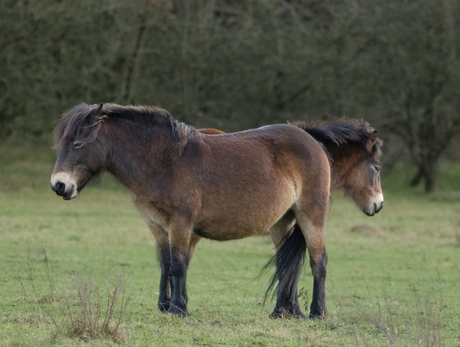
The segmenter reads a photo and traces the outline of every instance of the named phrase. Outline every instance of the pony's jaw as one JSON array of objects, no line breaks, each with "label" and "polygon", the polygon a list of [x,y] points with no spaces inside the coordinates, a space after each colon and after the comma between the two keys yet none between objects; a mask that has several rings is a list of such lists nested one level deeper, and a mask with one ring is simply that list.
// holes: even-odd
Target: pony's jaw
[{"label": "pony's jaw", "polygon": [[68,200],[76,198],[79,194],[75,177],[69,172],[57,172],[52,174],[50,183],[52,191],[55,191],[58,196],[62,196],[64,200]]},{"label": "pony's jaw", "polygon": [[364,213],[369,216],[373,216],[379,212],[383,207],[384,201],[383,195],[382,193],[378,193],[373,197],[371,198],[367,207],[363,209]]}]

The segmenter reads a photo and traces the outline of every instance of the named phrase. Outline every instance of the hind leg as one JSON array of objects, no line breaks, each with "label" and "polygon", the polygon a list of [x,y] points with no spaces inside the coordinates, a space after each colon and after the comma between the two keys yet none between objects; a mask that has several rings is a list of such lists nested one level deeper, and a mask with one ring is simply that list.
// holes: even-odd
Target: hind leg
[{"label": "hind leg", "polygon": [[325,285],[327,262],[328,258],[327,253],[324,246],[322,253],[315,258],[310,255],[310,264],[314,278],[314,283],[312,303],[310,309],[310,315],[309,317],[313,319],[318,318],[320,319],[326,317],[327,313],[325,301]]},{"label": "hind leg", "polygon": [[324,240],[324,218],[321,217],[322,213],[318,213],[318,216],[311,215],[307,217],[305,214],[299,213],[297,216],[297,220],[305,237],[310,260],[310,265],[314,279],[312,303],[310,309],[310,318],[324,318],[327,314],[325,299],[325,284],[327,269],[327,255]]},{"label": "hind leg", "polygon": [[[294,233],[297,225],[293,228],[292,228],[295,222],[295,216],[292,210],[290,211],[270,229],[270,234],[275,245],[277,254],[275,258],[276,267],[275,276],[278,276],[277,298],[276,305],[273,312],[271,313],[270,318],[294,317],[299,318],[305,318],[305,315],[301,312],[298,298],[297,287],[301,268],[303,261],[301,257],[296,257],[293,264],[289,264],[289,268],[283,267],[284,257],[280,252],[284,252],[281,250],[282,244],[286,241],[285,237],[291,232]],[[303,237],[300,231],[300,237]]]}]

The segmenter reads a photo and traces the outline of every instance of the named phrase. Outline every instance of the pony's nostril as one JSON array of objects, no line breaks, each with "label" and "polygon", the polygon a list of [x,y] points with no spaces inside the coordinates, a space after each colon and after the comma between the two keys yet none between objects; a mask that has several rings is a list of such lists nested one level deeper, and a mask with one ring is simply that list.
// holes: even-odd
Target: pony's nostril
[{"label": "pony's nostril", "polygon": [[384,202],[382,201],[379,207],[378,207],[376,203],[374,203],[374,207],[375,213],[377,213],[381,210],[382,210]]},{"label": "pony's nostril", "polygon": [[61,182],[57,182],[54,186],[53,189],[56,193],[57,195],[62,196],[64,195],[65,189],[65,183]]}]

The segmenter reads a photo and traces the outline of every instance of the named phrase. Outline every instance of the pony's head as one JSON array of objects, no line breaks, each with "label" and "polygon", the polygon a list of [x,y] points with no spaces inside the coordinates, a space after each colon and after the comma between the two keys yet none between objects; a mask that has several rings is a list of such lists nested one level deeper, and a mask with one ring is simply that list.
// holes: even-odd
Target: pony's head
[{"label": "pony's head", "polygon": [[347,194],[351,196],[356,203],[366,215],[373,216],[383,208],[384,201],[380,179],[380,162],[379,158],[381,154],[380,148],[383,142],[375,136],[377,131],[374,130],[370,135],[368,142],[361,152],[355,154],[359,158],[355,164],[343,175],[343,186]]},{"label": "pony's head", "polygon": [[103,143],[98,137],[98,133],[105,118],[103,111],[103,105],[88,105],[83,103],[75,107],[60,120],[55,130],[55,147],[58,152],[57,158],[51,178],[51,189],[66,200],[76,198],[80,192],[93,176],[98,174],[104,167],[107,157],[107,152]]},{"label": "pony's head", "polygon": [[331,159],[331,192],[342,187],[348,195],[351,196],[360,209],[368,216],[372,216],[379,212],[383,207],[383,197],[380,180],[380,160],[382,141],[376,137],[377,131],[371,127],[366,123],[349,120],[341,120],[331,123],[325,123],[317,125],[306,125],[303,123],[297,123],[297,125],[309,133],[309,134],[323,145]]}]

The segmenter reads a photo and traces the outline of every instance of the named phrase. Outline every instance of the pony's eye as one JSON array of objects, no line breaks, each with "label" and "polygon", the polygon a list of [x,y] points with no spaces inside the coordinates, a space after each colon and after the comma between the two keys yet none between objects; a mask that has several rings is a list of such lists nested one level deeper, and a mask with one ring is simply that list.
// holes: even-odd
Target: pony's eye
[{"label": "pony's eye", "polygon": [[83,142],[81,141],[76,141],[72,143],[72,147],[75,149],[81,148],[83,146]]},{"label": "pony's eye", "polygon": [[380,170],[380,166],[379,165],[375,165],[374,168],[374,170],[378,173]]}]

